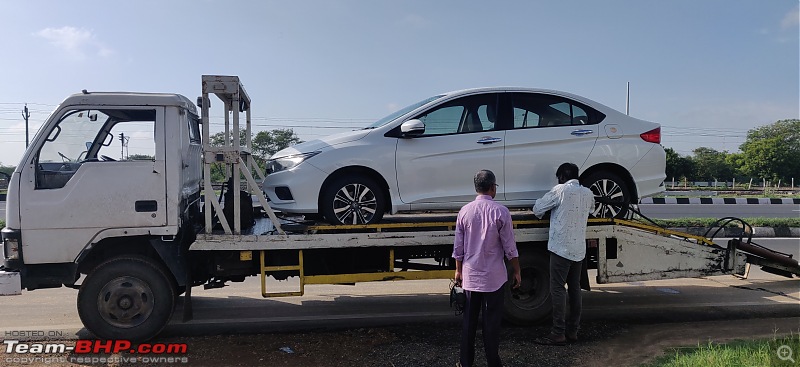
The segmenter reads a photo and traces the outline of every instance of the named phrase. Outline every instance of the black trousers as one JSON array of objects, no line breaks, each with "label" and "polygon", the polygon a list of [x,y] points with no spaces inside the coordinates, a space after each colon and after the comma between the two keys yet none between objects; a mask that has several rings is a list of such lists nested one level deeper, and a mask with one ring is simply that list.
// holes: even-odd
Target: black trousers
[{"label": "black trousers", "polygon": [[475,350],[475,340],[480,313],[483,313],[482,325],[484,346],[488,367],[502,366],[499,353],[500,332],[503,312],[504,286],[493,292],[485,292],[465,291],[467,299],[462,326],[460,349],[460,362],[462,367],[470,367],[474,364]]},{"label": "black trousers", "polygon": [[[553,318],[552,335],[562,335],[566,332],[575,333],[579,328],[582,309],[581,289],[580,284],[582,265],[582,261],[572,261],[550,252],[550,290],[553,309],[552,314]],[[567,301],[567,295],[568,293],[570,310],[568,318],[566,313]],[[564,288],[566,283],[567,289]]]}]

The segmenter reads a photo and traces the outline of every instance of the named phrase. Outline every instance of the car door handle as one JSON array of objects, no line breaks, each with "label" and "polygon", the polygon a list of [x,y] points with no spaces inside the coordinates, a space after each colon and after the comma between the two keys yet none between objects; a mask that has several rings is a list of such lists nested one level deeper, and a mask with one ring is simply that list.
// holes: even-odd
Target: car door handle
[{"label": "car door handle", "polygon": [[477,143],[482,144],[491,144],[497,142],[501,142],[502,140],[502,138],[492,137],[484,137],[477,141]]},{"label": "car door handle", "polygon": [[575,130],[571,132],[571,135],[577,136],[581,136],[591,134],[593,133],[593,130],[586,129],[583,129],[579,130]]}]

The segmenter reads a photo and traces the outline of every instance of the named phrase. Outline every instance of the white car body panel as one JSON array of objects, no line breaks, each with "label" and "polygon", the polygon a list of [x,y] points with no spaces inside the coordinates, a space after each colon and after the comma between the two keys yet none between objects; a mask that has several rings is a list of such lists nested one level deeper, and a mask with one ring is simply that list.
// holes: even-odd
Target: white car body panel
[{"label": "white car body panel", "polygon": [[[433,136],[410,139],[397,139],[397,151],[396,156],[397,178],[400,199],[406,204],[410,204],[413,211],[415,204],[432,203],[449,203],[460,206],[473,200],[475,196],[473,181],[474,173],[482,169],[490,169],[498,178],[498,183],[503,176],[503,168],[502,159],[496,159],[503,154],[503,141],[483,145],[476,142],[485,137],[498,137],[502,139],[505,135],[505,131],[486,131],[453,135]],[[442,162],[446,162],[450,166],[463,167],[456,171],[464,175],[453,175],[454,171],[443,170]],[[501,186],[497,192],[503,191]]]},{"label": "white car body panel", "polygon": [[[505,200],[512,203],[522,200],[534,200],[540,198],[557,183],[555,172],[559,165],[565,162],[572,162],[581,167],[591,153],[597,139],[597,125],[569,126],[543,127],[509,130],[506,135],[505,154],[505,180],[501,183],[505,186],[504,196]],[[575,130],[591,130],[592,133],[580,136],[571,135]]]}]

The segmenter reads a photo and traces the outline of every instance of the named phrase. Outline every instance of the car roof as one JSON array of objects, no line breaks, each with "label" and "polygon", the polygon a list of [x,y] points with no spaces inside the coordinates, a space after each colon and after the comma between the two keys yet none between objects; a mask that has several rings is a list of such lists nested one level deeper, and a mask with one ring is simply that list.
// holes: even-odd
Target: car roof
[{"label": "car roof", "polygon": [[553,95],[559,96],[575,100],[590,106],[606,114],[610,113],[619,112],[610,107],[604,105],[600,103],[582,96],[557,90],[525,87],[505,86],[497,86],[493,87],[484,87],[456,90],[440,94],[447,99],[455,98],[455,97],[473,94],[500,92],[514,92],[537,93]]}]

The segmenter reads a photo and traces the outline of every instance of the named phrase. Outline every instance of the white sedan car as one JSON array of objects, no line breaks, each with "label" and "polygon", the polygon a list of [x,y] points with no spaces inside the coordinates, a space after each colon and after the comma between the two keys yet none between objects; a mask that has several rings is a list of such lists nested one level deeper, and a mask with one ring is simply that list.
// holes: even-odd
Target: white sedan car
[{"label": "white sedan car", "polygon": [[564,162],[572,162],[580,166],[581,182],[594,191],[598,200],[593,215],[600,217],[621,217],[627,213],[627,204],[662,191],[665,177],[665,152],[660,143],[660,124],[633,118],[589,99],[567,93],[549,90],[495,87],[455,91],[428,98],[398,111],[363,129],[334,135],[296,145],[277,152],[267,162],[268,174],[262,186],[273,208],[283,212],[319,216],[334,224],[376,224],[386,212],[438,210],[456,210],[476,197],[472,178],[478,170],[489,169],[495,173],[499,185],[495,200],[509,207],[529,207],[556,184],[555,169]]}]

